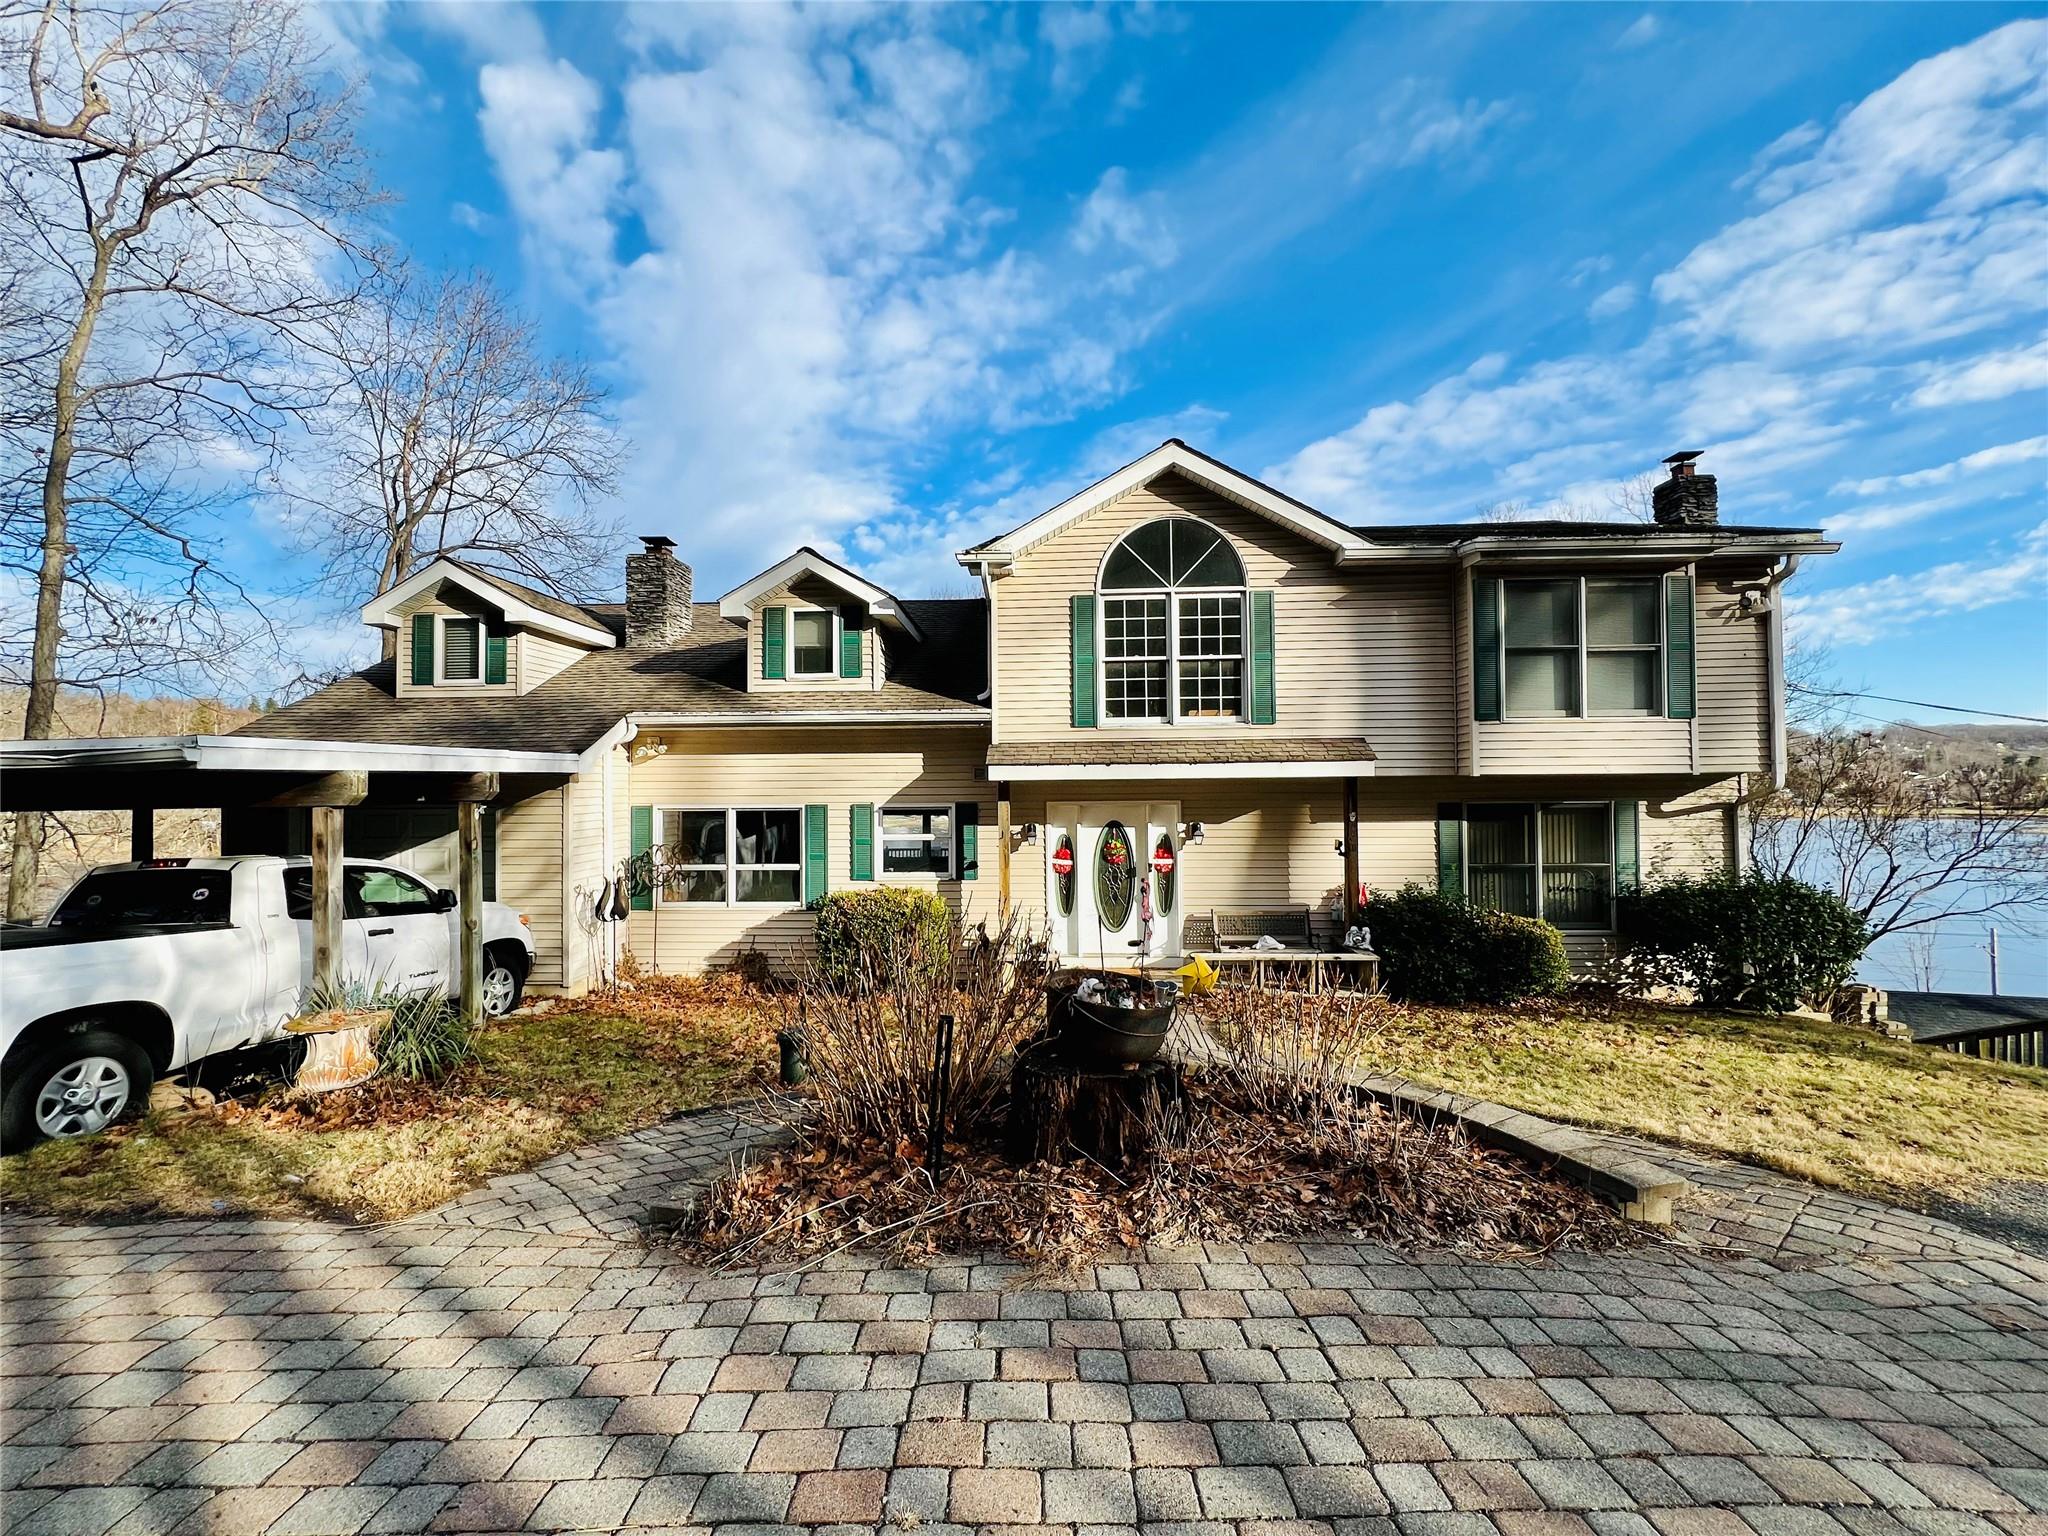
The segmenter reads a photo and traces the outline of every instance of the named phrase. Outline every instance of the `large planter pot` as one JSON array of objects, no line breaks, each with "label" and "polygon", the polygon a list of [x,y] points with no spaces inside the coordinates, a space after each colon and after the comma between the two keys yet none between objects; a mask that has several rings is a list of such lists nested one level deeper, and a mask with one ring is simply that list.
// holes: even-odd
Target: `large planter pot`
[{"label": "large planter pot", "polygon": [[[1174,992],[1171,985],[1109,973],[1067,972],[1057,978],[1047,991],[1047,1026],[1060,1057],[1077,1065],[1097,1068],[1150,1062],[1159,1055],[1175,1013]],[[1093,975],[1111,995],[1105,998],[1081,997],[1082,984]],[[1151,999],[1128,1007],[1116,999],[1133,995]]]}]

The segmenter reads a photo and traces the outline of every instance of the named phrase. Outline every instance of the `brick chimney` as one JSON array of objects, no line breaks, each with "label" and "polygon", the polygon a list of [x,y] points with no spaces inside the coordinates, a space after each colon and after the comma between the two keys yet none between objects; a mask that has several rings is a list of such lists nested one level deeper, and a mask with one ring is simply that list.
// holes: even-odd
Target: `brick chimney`
[{"label": "brick chimney", "polygon": [[1701,455],[1700,450],[1672,454],[1663,461],[1670,469],[1670,478],[1652,488],[1653,519],[1660,527],[1687,528],[1715,526],[1718,522],[1718,494],[1715,476],[1696,473],[1695,462]]},{"label": "brick chimney", "polygon": [[626,645],[633,650],[662,650],[677,645],[689,634],[692,624],[692,569],[673,555],[674,541],[664,536],[642,536],[643,551],[626,557]]}]

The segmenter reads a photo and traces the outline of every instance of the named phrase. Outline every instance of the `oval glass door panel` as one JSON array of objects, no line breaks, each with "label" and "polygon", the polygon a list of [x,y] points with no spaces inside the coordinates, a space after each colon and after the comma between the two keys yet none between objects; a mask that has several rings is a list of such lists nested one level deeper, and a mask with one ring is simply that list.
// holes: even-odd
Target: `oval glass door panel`
[{"label": "oval glass door panel", "polygon": [[1177,854],[1171,832],[1161,832],[1153,851],[1151,865],[1156,882],[1155,887],[1157,908],[1163,912],[1173,910],[1177,876]]},{"label": "oval glass door panel", "polygon": [[1058,838],[1052,857],[1055,896],[1058,914],[1062,918],[1069,916],[1073,909],[1077,871],[1074,844],[1071,835],[1063,832]]},{"label": "oval glass door panel", "polygon": [[1135,849],[1130,832],[1121,821],[1111,821],[1105,826],[1099,839],[1096,872],[1097,905],[1102,923],[1111,931],[1121,930],[1129,919],[1133,905],[1137,878]]}]

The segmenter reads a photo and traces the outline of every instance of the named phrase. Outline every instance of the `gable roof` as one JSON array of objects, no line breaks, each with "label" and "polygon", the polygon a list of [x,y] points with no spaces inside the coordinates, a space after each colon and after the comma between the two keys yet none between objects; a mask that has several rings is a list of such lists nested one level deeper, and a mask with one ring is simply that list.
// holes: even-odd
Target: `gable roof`
[{"label": "gable roof", "polygon": [[1373,544],[1355,530],[1301,502],[1173,438],[1148,453],[1017,528],[957,555],[962,566],[1002,565],[1109,502],[1168,473],[1176,473],[1267,518],[1330,551],[1339,562],[1370,557]]},{"label": "gable roof", "polygon": [[444,581],[455,585],[504,612],[508,621],[587,646],[610,646],[618,643],[611,630],[595,619],[589,609],[444,554],[394,588],[365,604],[360,613],[363,622],[380,628],[398,628],[400,607]]},{"label": "gable roof", "polygon": [[728,620],[746,619],[753,601],[804,575],[816,577],[860,600],[875,617],[899,627],[915,641],[923,637],[900,599],[806,545],[721,597],[717,611]]},{"label": "gable roof", "polygon": [[[720,616],[716,603],[693,604],[693,627],[678,646],[660,651],[629,650],[620,645],[591,651],[524,695],[423,690],[396,697],[394,661],[382,661],[250,724],[234,734],[316,740],[446,744],[503,750],[582,751],[627,717],[692,725],[798,724],[823,715],[845,723],[985,723],[989,710],[979,697],[986,684],[986,603],[978,599],[911,600],[903,606],[927,640],[893,647],[884,684],[874,691],[819,693],[746,691],[746,630]],[[592,605],[583,613],[613,639],[623,635],[623,604]]]}]

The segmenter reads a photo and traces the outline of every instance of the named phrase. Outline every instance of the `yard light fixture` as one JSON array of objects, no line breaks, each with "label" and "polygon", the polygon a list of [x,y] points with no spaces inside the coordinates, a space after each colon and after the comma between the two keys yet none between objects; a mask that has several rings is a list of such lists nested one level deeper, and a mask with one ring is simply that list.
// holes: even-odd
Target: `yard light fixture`
[{"label": "yard light fixture", "polygon": [[1022,844],[1026,846],[1036,845],[1039,839],[1040,831],[1039,823],[1027,823],[1022,826],[1020,835]]}]

